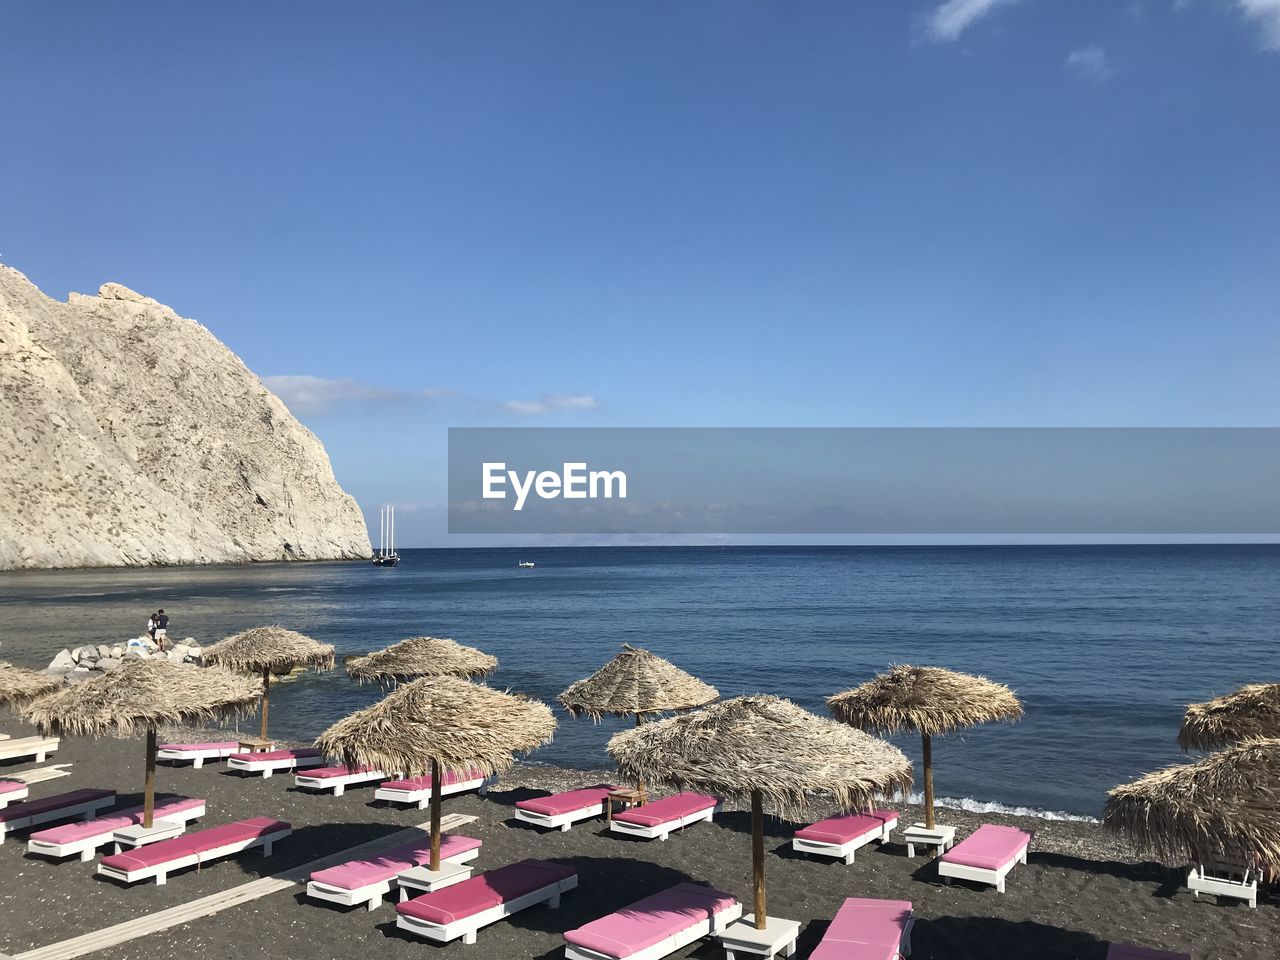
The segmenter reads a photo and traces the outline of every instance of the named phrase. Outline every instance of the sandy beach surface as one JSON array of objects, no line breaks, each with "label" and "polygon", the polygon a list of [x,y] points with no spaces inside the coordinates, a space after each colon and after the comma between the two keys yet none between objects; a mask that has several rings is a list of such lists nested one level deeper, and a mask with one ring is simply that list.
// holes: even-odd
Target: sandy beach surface
[{"label": "sandy beach surface", "polygon": [[[947,811],[939,817],[965,835],[982,822],[1009,823],[1036,831],[1029,862],[1010,874],[1007,893],[963,882],[944,886],[927,857],[907,858],[901,842],[863,848],[854,865],[798,857],[790,851],[791,824],[769,820],[767,872],[770,915],[801,921],[798,957],[808,957],[843,898],[851,896],[911,900],[916,918],[912,956],[918,960],[1010,958],[1102,960],[1109,940],[1186,952],[1197,958],[1273,958],[1280,943],[1280,902],[1264,892],[1256,911],[1239,902],[1194,898],[1181,887],[1180,870],[1144,861],[1094,824]],[[481,931],[477,945],[436,945],[398,933],[390,904],[374,912],[311,903],[298,886],[199,920],[92,954],[105,960],[133,958],[306,958],[310,960],[453,956],[506,960],[563,957],[562,933],[678,882],[695,879],[732,893],[751,908],[749,816],[734,810],[673,835],[668,842],[632,840],[607,833],[602,821],[587,821],[567,833],[542,831],[514,820],[513,803],[541,793],[599,782],[608,775],[524,763],[503,778],[486,800],[469,794],[446,799],[443,810],[478,817],[458,832],[484,841],[476,872],[528,857],[554,859],[577,868],[581,884],[556,911],[536,906]],[[256,852],[173,875],[164,887],[148,882],[126,887],[96,876],[94,866],[74,859],[58,863],[24,855],[26,833],[12,834],[0,848],[0,954],[14,955],[229,888],[426,821],[427,811],[386,806],[373,801],[373,786],[350,788],[342,798],[298,791],[289,776],[240,778],[218,762],[202,768],[160,767],[159,790],[207,800],[206,826],[263,814],[290,821],[295,831],[268,860]],[[143,761],[140,741],[67,739],[48,763],[71,763],[71,776],[32,785],[32,799],[82,787],[115,788],[121,805],[139,803]],[[676,952],[675,957],[722,957],[722,949],[707,941]],[[0,728],[16,737],[31,731],[13,718],[0,716]],[[919,809],[899,804],[903,826],[919,818]],[[31,764],[0,766],[0,776]],[[192,739],[189,730],[168,739]]]}]

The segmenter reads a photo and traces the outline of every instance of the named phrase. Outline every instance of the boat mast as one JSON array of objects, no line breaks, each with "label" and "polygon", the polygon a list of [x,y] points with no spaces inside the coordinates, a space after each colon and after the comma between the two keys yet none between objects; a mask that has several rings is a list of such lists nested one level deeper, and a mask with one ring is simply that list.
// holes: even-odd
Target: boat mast
[{"label": "boat mast", "polygon": [[394,506],[389,505],[387,509],[388,511],[389,523],[388,556],[393,556],[395,552],[394,539],[394,524],[395,520],[394,513]]}]

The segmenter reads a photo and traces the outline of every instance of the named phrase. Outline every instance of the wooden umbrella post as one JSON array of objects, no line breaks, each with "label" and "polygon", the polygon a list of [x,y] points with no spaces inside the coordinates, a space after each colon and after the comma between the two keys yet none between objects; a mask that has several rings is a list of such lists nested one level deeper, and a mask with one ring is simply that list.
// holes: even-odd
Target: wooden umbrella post
[{"label": "wooden umbrella post", "polygon": [[766,896],[764,861],[764,832],[761,790],[753,789],[751,795],[754,902],[755,914],[754,918],[755,930],[765,930],[767,923]]},{"label": "wooden umbrella post", "polygon": [[440,870],[441,838],[440,834],[441,822],[442,786],[440,766],[438,760],[433,759],[431,763],[432,791],[430,801],[430,820],[431,842],[430,864],[429,869],[434,872]]},{"label": "wooden umbrella post", "polygon": [[268,734],[269,691],[271,682],[270,668],[264,668],[263,673],[263,693],[261,703],[261,730],[260,735],[262,740],[266,741]]},{"label": "wooden umbrella post", "polygon": [[931,735],[922,733],[922,761],[924,769],[924,790],[925,824],[926,830],[935,830],[934,794]]},{"label": "wooden umbrella post", "polygon": [[[644,790],[644,780],[637,774],[636,783],[636,787],[637,793],[643,794]],[[640,727],[643,722],[643,715],[638,712],[635,715],[635,727]]]},{"label": "wooden umbrella post", "polygon": [[157,747],[157,734],[155,726],[150,726],[147,732],[146,749],[143,828],[150,829],[153,825],[155,798],[155,791]]}]

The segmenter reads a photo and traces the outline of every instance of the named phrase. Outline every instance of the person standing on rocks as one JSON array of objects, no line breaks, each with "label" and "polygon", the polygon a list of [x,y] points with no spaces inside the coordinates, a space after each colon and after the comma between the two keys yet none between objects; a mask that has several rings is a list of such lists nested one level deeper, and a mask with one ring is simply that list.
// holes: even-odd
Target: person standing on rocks
[{"label": "person standing on rocks", "polygon": [[149,617],[146,627],[147,636],[154,642],[157,626],[157,614],[153,612]]},{"label": "person standing on rocks", "polygon": [[169,617],[165,614],[164,609],[160,608],[155,618],[156,628],[154,638],[160,650],[163,651],[165,647],[165,640],[167,636],[167,629],[169,621]]}]

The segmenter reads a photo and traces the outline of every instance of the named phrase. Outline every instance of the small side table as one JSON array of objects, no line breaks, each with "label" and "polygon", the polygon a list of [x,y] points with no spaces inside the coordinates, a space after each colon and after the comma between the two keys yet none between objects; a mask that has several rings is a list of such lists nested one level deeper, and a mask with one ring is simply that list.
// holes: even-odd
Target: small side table
[{"label": "small side table", "polygon": [[606,821],[611,823],[613,816],[614,803],[621,803],[624,808],[642,806],[648,802],[647,790],[641,789],[628,789],[615,790],[609,793],[606,798]]},{"label": "small side table", "polygon": [[745,914],[742,918],[730,924],[718,938],[726,952],[726,960],[736,960],[739,955],[761,956],[770,960],[777,956],[789,957],[795,953],[800,923],[797,921],[767,916],[765,930],[756,930],[754,920],[754,914]]},{"label": "small side table", "polygon": [[243,737],[238,740],[238,745],[241,752],[254,753],[269,752],[275,748],[275,742],[270,740],[257,737]]},{"label": "small side table", "polygon": [[186,823],[180,820],[154,820],[152,827],[146,828],[140,824],[123,828],[114,832],[112,838],[114,842],[114,852],[118,854],[126,848],[135,848],[174,838],[185,833]]},{"label": "small side table", "polygon": [[433,891],[459,883],[470,878],[473,872],[471,865],[442,861],[438,872],[423,866],[411,868],[397,875],[397,884],[400,890],[399,900],[405,901],[421,893]]},{"label": "small side table", "polygon": [[936,825],[931,831],[921,823],[916,823],[904,830],[902,837],[907,846],[907,855],[911,858],[915,857],[915,846],[934,847],[938,848],[938,855],[943,854],[954,845],[956,827]]}]

